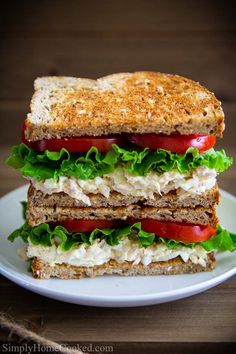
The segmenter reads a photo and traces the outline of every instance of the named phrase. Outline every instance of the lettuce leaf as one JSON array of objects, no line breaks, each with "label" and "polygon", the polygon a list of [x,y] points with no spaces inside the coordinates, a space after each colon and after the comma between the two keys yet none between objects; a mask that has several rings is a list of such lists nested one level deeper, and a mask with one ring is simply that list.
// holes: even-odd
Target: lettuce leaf
[{"label": "lettuce leaf", "polygon": [[61,226],[57,226],[51,230],[49,224],[45,223],[39,225],[35,227],[28,226],[27,220],[20,229],[18,229],[11,233],[8,238],[12,243],[16,238],[21,237],[26,244],[29,239],[33,245],[52,246],[55,240],[60,243],[60,246],[63,251],[67,251],[71,249],[76,245],[84,243],[91,245],[96,238],[102,239],[104,238],[109,245],[112,246],[119,244],[121,238],[131,235],[135,230],[141,246],[149,246],[154,242],[155,238],[155,234],[146,232],[141,229],[141,223],[136,223],[132,225],[121,228],[115,229],[96,229],[90,233],[80,233],[82,232],[71,233],[65,228]]},{"label": "lettuce leaf", "polygon": [[83,233],[79,232],[73,233],[69,232],[66,228],[59,226],[52,228],[48,224],[44,223],[34,227],[29,226],[27,222],[25,222],[22,227],[14,231],[8,238],[12,243],[16,238],[21,237],[26,244],[30,240],[33,245],[52,246],[54,242],[58,243],[63,251],[68,251],[77,245],[84,243],[91,245],[96,239],[104,239],[111,246],[117,245],[123,237],[129,237],[127,236],[137,237],[139,242],[140,247],[146,247],[151,245],[155,242],[163,242],[168,248],[173,249],[180,245],[182,246],[194,248],[198,244],[202,246],[208,252],[215,250],[223,252],[226,251],[234,251],[236,248],[236,234],[231,233],[220,226],[217,227],[217,234],[207,241],[199,243],[184,243],[177,241],[156,236],[154,233],[145,232],[141,228],[141,223],[139,222],[122,228],[114,229],[96,229],[89,233]]},{"label": "lettuce leaf", "polygon": [[217,234],[208,240],[201,243],[202,247],[207,251],[212,251],[210,250],[216,249],[220,251],[220,252],[229,251],[235,251],[236,247],[236,234],[230,232],[224,229],[219,225],[217,227]]},{"label": "lettuce leaf", "polygon": [[6,162],[9,166],[20,170],[23,176],[29,177],[33,177],[39,181],[50,178],[56,179],[60,176],[74,177],[78,179],[87,180],[113,172],[117,165],[125,166],[131,174],[135,174],[140,176],[144,176],[152,170],[160,174],[167,171],[175,170],[181,173],[186,173],[200,166],[206,166],[219,172],[226,170],[232,163],[232,158],[226,155],[225,150],[217,151],[212,149],[201,155],[196,148],[189,148],[183,155],[160,149],[152,152],[148,149],[138,150],[130,150],[121,148],[114,144],[112,150],[106,153],[100,153],[94,146],[86,153],[71,153],[64,148],[60,152],[46,151],[38,153],[22,143],[13,147],[9,156]]},{"label": "lettuce leaf", "polygon": [[106,174],[112,172],[117,162],[117,154],[113,150],[106,153],[107,154],[101,154],[94,146],[85,154],[77,154],[68,152],[67,150],[63,148],[58,152],[49,151],[47,150],[41,153],[38,153],[24,144],[22,142],[21,144],[13,147],[9,156],[6,162],[9,166],[20,170],[23,176],[33,177],[39,180],[51,178],[56,179],[60,176],[73,176],[79,179],[83,179],[85,180]]}]

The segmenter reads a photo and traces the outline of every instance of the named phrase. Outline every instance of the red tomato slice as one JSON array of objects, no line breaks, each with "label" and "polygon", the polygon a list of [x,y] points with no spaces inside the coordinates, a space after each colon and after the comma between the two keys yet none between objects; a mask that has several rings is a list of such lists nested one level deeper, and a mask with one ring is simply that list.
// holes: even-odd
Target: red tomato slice
[{"label": "red tomato slice", "polygon": [[64,221],[60,221],[57,225],[60,225],[66,228],[68,231],[73,232],[91,232],[96,229],[113,229],[121,227],[124,223],[123,221],[119,220],[111,220],[95,219],[85,220],[83,219],[79,220],[73,219],[69,219]]},{"label": "red tomato slice", "polygon": [[130,141],[135,144],[144,147],[154,150],[159,149],[159,148],[169,150],[169,151],[182,154],[190,147],[198,148],[199,152],[203,152],[208,150],[214,146],[216,142],[215,136],[207,135],[194,135],[196,134],[188,135],[180,135],[174,134],[170,135],[156,134],[130,134],[129,137]]},{"label": "red tomato slice", "polygon": [[142,230],[147,232],[154,233],[158,236],[165,238],[171,239],[188,243],[189,242],[200,242],[208,240],[211,237],[217,233],[216,229],[210,226],[202,225],[198,225],[183,223],[179,223],[160,221],[152,219],[145,219],[139,220],[129,219],[129,223],[132,224],[136,222],[141,222]]},{"label": "red tomato slice", "polygon": [[116,135],[93,137],[78,137],[55,139],[42,140],[31,142],[25,139],[25,125],[24,123],[22,133],[22,142],[37,151],[42,152],[46,150],[55,151],[60,151],[63,147],[72,152],[87,152],[93,145],[101,152],[106,152],[112,149],[112,144],[116,144],[121,147],[126,146],[131,142],[134,144],[154,150],[162,148],[173,152],[183,154],[190,147],[195,147],[201,152],[207,151],[215,145],[216,141],[215,136],[201,135],[182,135],[174,134],[170,135],[156,134],[136,134]]},{"label": "red tomato slice", "polygon": [[73,138],[67,138],[57,139],[43,140],[32,142],[26,140],[22,141],[27,145],[36,151],[42,152],[46,150],[55,151],[59,151],[64,148],[71,152],[87,152],[93,146],[97,148],[101,152],[106,152],[112,149],[112,144],[116,144],[120,146],[124,146],[124,142],[122,138],[113,136],[106,137],[99,137],[87,138],[83,137]]},{"label": "red tomato slice", "polygon": [[21,138],[22,142],[36,151],[42,152],[46,150],[55,151],[59,151],[64,148],[71,152],[87,152],[93,146],[97,148],[101,152],[106,152],[112,149],[112,144],[116,144],[121,147],[125,145],[125,140],[120,136],[112,135],[108,136],[90,137],[80,137],[66,138],[56,139],[42,140],[31,142],[25,139],[25,124],[24,122]]}]

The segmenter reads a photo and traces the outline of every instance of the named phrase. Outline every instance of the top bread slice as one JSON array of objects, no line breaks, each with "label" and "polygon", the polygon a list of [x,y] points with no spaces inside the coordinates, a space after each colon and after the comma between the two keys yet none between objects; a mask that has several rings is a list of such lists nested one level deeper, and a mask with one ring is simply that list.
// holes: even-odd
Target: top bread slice
[{"label": "top bread slice", "polygon": [[31,103],[31,113],[27,115],[25,135],[26,139],[33,141],[44,139],[78,136],[97,136],[110,134],[133,133],[145,133],[168,134],[178,133],[183,135],[196,134],[208,134],[221,137],[224,129],[224,115],[220,102],[215,98],[214,94],[198,83],[180,76],[155,72],[136,72],[134,73],[118,73],[95,80],[67,77],[42,77],[35,80],[35,91]]}]

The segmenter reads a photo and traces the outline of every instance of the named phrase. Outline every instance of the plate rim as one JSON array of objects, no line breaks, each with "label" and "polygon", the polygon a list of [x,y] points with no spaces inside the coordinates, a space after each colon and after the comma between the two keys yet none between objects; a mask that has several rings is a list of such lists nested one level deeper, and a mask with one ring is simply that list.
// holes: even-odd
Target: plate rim
[{"label": "plate rim", "polygon": [[[160,293],[156,292],[149,294],[110,295],[91,295],[89,294],[83,295],[65,292],[61,289],[59,290],[40,286],[44,280],[39,280],[38,284],[34,283],[35,279],[29,276],[29,280],[24,279],[26,275],[9,268],[7,266],[2,260],[4,258],[0,253],[0,273],[8,279],[16,283],[16,284],[41,295],[58,299],[62,301],[75,300],[82,302],[87,302],[90,306],[93,302],[95,306],[102,302],[106,302],[113,305],[119,303],[121,306],[128,303],[134,302],[142,305],[146,302],[154,301],[153,303],[164,300],[168,301],[171,298],[180,298],[187,297],[217,285],[223,281],[226,280],[236,274],[236,266],[234,266],[227,271],[210,279],[203,281],[177,289],[168,290]],[[28,185],[25,184],[11,191],[0,198],[0,204],[16,193],[25,192]],[[222,196],[236,203],[236,197],[230,193],[221,189],[219,190]],[[48,279],[47,281],[57,281],[57,279]],[[194,274],[189,274],[189,276],[194,276]],[[64,300],[61,299],[62,296]]]}]

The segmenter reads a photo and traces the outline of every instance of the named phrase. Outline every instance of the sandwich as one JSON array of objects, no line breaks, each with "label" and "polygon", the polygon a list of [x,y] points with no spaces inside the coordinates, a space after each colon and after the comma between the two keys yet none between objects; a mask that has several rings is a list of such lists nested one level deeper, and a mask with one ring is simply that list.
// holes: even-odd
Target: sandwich
[{"label": "sandwich", "polygon": [[216,264],[215,255],[216,251],[234,251],[236,247],[236,237],[220,225],[215,211],[220,197],[216,176],[231,166],[233,160],[223,151],[214,149],[217,137],[222,137],[224,126],[224,115],[221,105],[212,92],[196,82],[180,76],[153,72],[135,72],[114,74],[95,80],[70,77],[42,77],[35,80],[35,91],[31,101],[31,111],[27,116],[23,127],[21,144],[13,147],[7,163],[20,171],[29,182],[25,223],[8,237],[11,242],[20,236],[26,244],[26,254],[31,263],[33,277],[40,279],[54,277],[64,279],[76,279],[107,274],[130,275],[164,275],[190,273],[213,270]]}]

